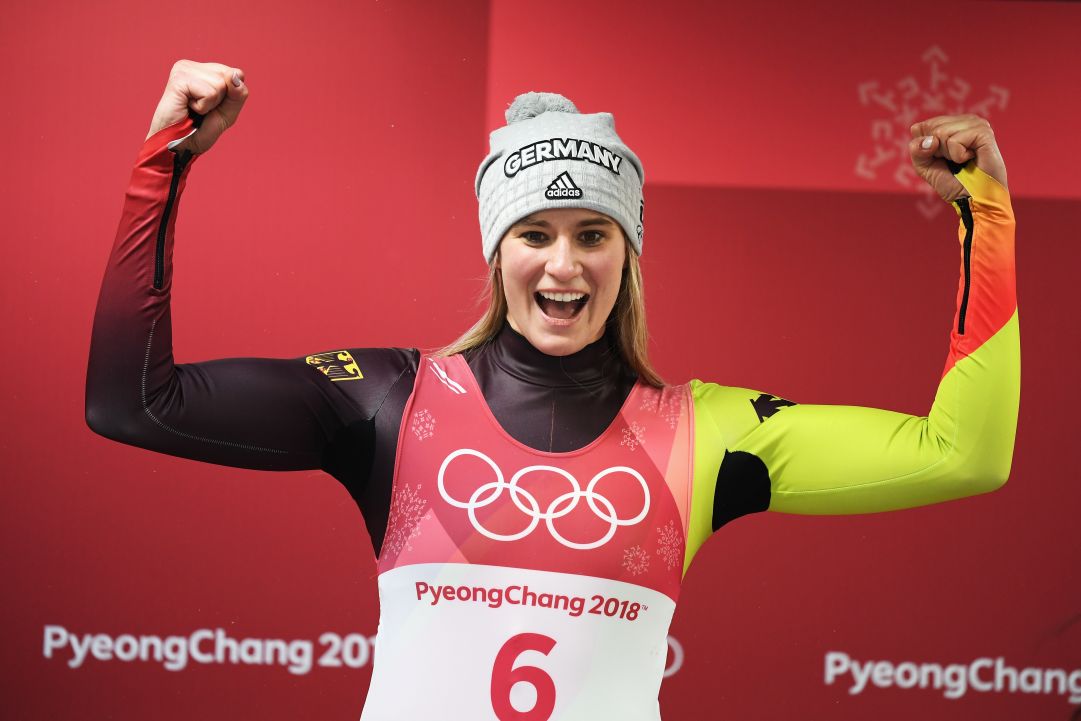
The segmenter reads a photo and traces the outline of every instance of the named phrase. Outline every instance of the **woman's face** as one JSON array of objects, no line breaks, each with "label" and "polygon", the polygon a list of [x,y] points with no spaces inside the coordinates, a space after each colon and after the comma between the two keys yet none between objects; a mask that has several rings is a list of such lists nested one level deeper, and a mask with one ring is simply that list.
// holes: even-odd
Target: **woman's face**
[{"label": "woman's face", "polygon": [[549,355],[562,356],[574,353],[600,338],[617,298],[627,251],[622,229],[611,217],[593,210],[574,208],[560,208],[540,211],[518,221],[501,239],[496,264],[501,275],[508,306],[508,320],[512,328],[527,338],[534,347]]}]

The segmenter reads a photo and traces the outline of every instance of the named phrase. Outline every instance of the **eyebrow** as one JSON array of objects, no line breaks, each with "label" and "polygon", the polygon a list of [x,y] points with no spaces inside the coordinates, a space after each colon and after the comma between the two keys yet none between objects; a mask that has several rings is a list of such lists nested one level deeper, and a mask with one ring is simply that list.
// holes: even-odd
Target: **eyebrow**
[{"label": "eyebrow", "polygon": [[[613,220],[599,216],[595,216],[579,222],[577,227],[582,227],[592,225],[614,225]],[[514,224],[513,228],[522,225],[534,225],[544,227],[549,227],[552,225],[548,222],[531,216],[522,219]]]}]

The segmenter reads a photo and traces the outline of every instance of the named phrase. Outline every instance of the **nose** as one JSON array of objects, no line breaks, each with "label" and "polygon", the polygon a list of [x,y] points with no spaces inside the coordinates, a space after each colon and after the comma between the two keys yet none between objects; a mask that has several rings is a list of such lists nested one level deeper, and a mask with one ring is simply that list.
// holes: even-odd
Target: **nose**
[{"label": "nose", "polygon": [[547,274],[560,281],[568,281],[579,275],[582,270],[577,248],[568,236],[560,234],[554,243],[549,246],[549,254],[545,266]]}]

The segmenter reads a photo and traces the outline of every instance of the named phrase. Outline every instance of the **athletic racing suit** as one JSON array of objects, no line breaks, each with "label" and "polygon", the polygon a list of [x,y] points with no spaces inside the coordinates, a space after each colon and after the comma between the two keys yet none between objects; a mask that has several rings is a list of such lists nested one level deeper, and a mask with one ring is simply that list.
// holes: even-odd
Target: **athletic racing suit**
[{"label": "athletic racing suit", "polygon": [[[970,194],[952,204],[960,219],[961,275],[948,355],[933,405],[926,417],[862,407],[798,404],[760,391],[697,381],[664,389],[648,389],[622,361],[609,334],[570,357],[545,356],[507,325],[494,341],[461,357],[429,358],[414,349],[345,347],[288,359],[234,358],[176,365],[172,360],[170,301],[174,231],[180,198],[197,155],[168,148],[193,130],[191,118],[151,135],[138,154],[98,301],[88,363],[85,419],[94,432],[126,444],[216,464],[267,470],[323,469],[347,487],[365,517],[379,565],[382,615],[366,720],[375,721],[459,708],[462,718],[508,719],[659,718],[656,699],[664,663],[664,639],[682,576],[709,534],[740,515],[767,510],[806,514],[864,513],[918,506],[995,490],[1006,481],[1011,464],[1019,400],[1019,342],[1014,269],[1014,218],[1007,189],[971,163],[954,174]],[[465,628],[474,658],[452,683],[431,672],[402,678],[413,638],[422,630],[429,648]],[[593,656],[627,664],[631,686],[610,683]],[[463,422],[483,431],[455,437]]]}]

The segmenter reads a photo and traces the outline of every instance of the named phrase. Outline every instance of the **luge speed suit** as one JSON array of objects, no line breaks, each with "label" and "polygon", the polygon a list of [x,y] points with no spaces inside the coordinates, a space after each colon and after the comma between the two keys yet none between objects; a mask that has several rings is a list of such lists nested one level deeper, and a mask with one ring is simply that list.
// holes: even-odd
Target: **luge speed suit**
[{"label": "luge speed suit", "polygon": [[1014,279],[1014,219],[1007,189],[971,163],[955,174],[971,197],[958,199],[961,275],[948,355],[933,405],[925,418],[863,407],[797,404],[756,390],[700,382],[657,389],[637,383],[606,336],[570,357],[547,357],[507,326],[493,343],[460,357],[430,358],[413,349],[338,347],[290,359],[238,358],[174,365],[170,321],[171,261],[179,202],[196,156],[166,148],[193,129],[189,118],[148,137],[138,156],[96,309],[87,375],[86,418],[93,431],[126,444],[217,464],[265,470],[323,469],[345,485],[365,516],[379,564],[382,617],[365,720],[437,717],[472,719],[657,719],[667,631],[683,575],[706,536],[739,515],[766,510],[806,514],[852,514],[911,507],[987,492],[1005,483],[1011,463],[1019,396],[1019,341]]}]

